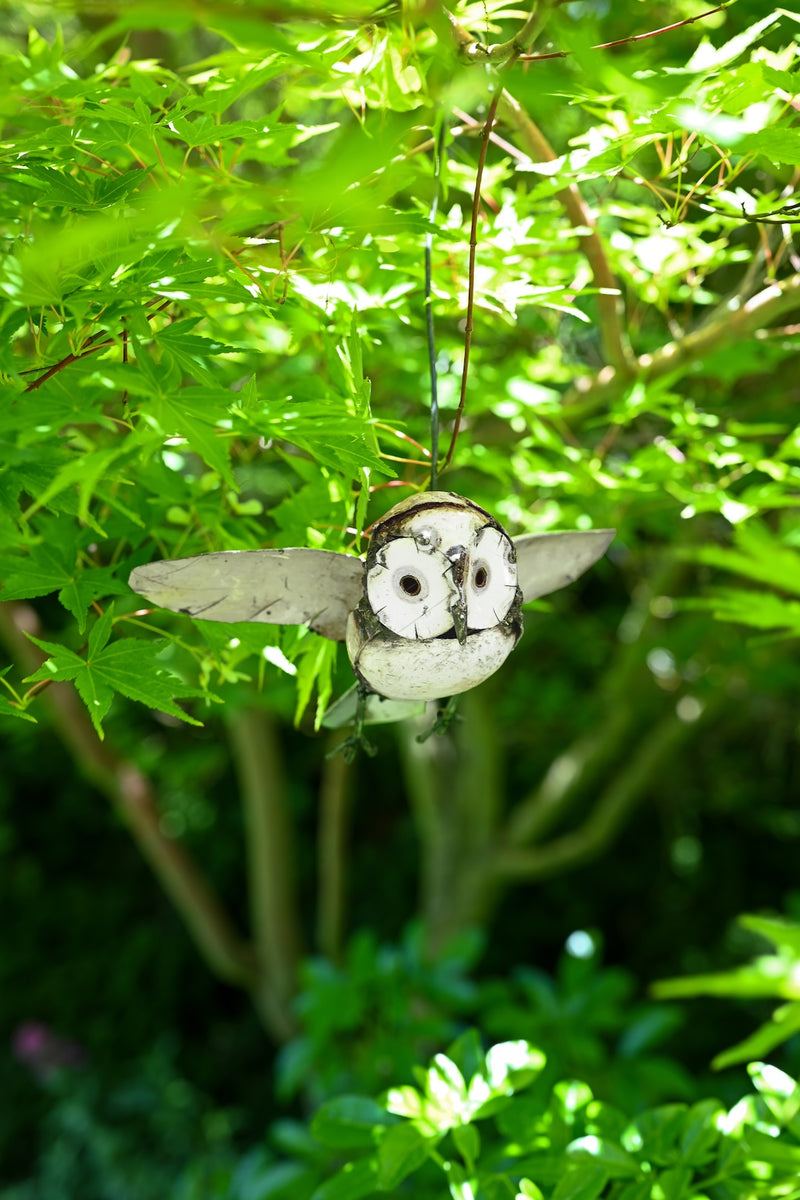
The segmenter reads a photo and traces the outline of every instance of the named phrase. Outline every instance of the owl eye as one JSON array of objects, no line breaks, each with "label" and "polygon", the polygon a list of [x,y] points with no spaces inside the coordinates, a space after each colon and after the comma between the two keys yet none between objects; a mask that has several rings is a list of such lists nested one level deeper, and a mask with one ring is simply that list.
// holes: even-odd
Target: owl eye
[{"label": "owl eye", "polygon": [[422,588],[422,583],[415,575],[407,574],[400,577],[399,584],[401,589],[408,597],[417,597],[421,594]]},{"label": "owl eye", "polygon": [[385,627],[404,637],[422,639],[437,637],[454,627],[450,607],[454,594],[448,560],[438,552],[418,545],[414,538],[407,537],[388,542],[378,554],[377,562],[367,573],[367,597],[372,610]]},{"label": "owl eye", "polygon": [[485,526],[477,535],[475,547],[471,556],[471,563],[466,592],[468,625],[472,629],[485,629],[495,625],[506,616],[515,599],[517,584],[517,575],[511,543],[503,533],[490,526]]}]

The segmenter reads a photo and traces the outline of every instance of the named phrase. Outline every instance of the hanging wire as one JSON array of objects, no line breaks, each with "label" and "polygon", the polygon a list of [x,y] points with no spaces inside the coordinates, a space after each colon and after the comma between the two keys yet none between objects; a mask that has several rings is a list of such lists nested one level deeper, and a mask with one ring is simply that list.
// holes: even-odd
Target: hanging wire
[{"label": "hanging wire", "polygon": [[432,298],[432,255],[434,226],[438,208],[441,183],[441,169],[445,146],[446,116],[442,113],[434,150],[434,186],[429,215],[429,228],[425,241],[424,263],[425,267],[424,294],[431,397],[431,465],[430,490],[436,490],[438,485],[439,429],[438,384]]},{"label": "hanging wire", "polygon": [[474,189],[469,247],[468,292],[466,313],[464,351],[460,395],[450,442],[443,466],[443,470],[449,467],[459,435],[465,406],[472,336],[475,293],[475,274],[478,224],[481,198],[481,186],[489,142],[502,92],[502,84],[496,81],[493,99],[489,107],[483,128]]}]

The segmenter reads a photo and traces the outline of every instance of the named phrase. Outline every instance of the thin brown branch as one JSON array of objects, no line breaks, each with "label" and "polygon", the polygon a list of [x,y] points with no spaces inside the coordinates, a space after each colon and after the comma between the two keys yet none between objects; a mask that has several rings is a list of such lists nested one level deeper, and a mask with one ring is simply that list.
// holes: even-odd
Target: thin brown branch
[{"label": "thin brown branch", "polygon": [[293,869],[291,827],[282,758],[273,718],[264,710],[251,707],[234,712],[228,722],[229,735],[244,811],[251,921],[259,969],[259,983],[254,992],[255,1003],[267,1026],[279,1040],[286,1041],[295,1030],[291,1004],[297,985],[297,972],[302,942]]},{"label": "thin brown branch", "polygon": [[24,389],[25,393],[33,392],[67,366],[115,343],[115,338],[111,337],[101,341],[96,342],[92,338],[83,351],[76,353],[70,353],[48,369],[39,377],[33,381]]},{"label": "thin brown branch", "polygon": [[621,372],[614,367],[604,367],[597,375],[581,378],[564,398],[563,415],[568,418],[581,418],[608,405],[628,386],[632,379],[646,383],[681,370],[730,344],[746,339],[786,314],[800,309],[800,272],[778,283],[771,284],[747,300],[734,296],[718,307],[711,318],[698,329],[665,345],[651,354],[645,354],[634,360],[631,371]]},{"label": "thin brown branch", "polygon": [[[217,976],[250,990],[256,981],[256,962],[252,951],[237,932],[198,866],[179,841],[166,837],[161,828],[157,793],[150,779],[132,762],[122,757],[98,737],[72,684],[57,682],[43,693],[37,703],[49,713],[56,731],[82,773],[115,805],[136,843],[180,915],[206,963]],[[21,670],[28,674],[38,670],[45,658],[24,633],[39,631],[38,617],[29,605],[0,602],[0,637]]]},{"label": "thin brown branch", "polygon": [[[648,32],[634,35],[604,43],[593,45],[590,49],[598,50],[612,48],[652,38],[704,19],[731,6],[734,0],[727,1],[694,17],[688,18]],[[558,51],[544,54],[520,54],[519,60],[525,62],[531,62],[557,58],[564,58],[571,55],[573,51]]]},{"label": "thin brown branch", "polygon": [[[25,394],[35,391],[56,374],[72,363],[116,343],[116,336],[105,337],[105,331],[99,331],[86,340],[83,350],[76,352],[71,352],[49,368],[45,370],[43,374],[29,384],[24,390]],[[168,298],[149,313],[145,314],[146,320],[150,321],[159,313],[169,306],[172,302]],[[123,331],[124,344],[127,348],[127,331]],[[27,369],[20,374],[28,374]],[[42,368],[30,368],[33,370]]]}]

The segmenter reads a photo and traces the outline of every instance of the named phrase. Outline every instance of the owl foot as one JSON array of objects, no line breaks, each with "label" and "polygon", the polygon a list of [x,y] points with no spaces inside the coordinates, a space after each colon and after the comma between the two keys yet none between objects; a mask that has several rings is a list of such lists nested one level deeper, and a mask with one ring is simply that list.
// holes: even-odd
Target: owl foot
[{"label": "owl foot", "polygon": [[354,761],[360,750],[370,757],[374,757],[377,753],[377,747],[367,739],[363,732],[355,731],[335,747],[326,757],[331,758],[340,753],[342,754],[345,762],[349,764]]},{"label": "owl foot", "polygon": [[453,723],[463,719],[457,712],[458,696],[452,696],[440,703],[435,721],[428,730],[418,735],[416,739],[417,743],[424,743],[434,734],[444,735],[449,729]]},{"label": "owl foot", "polygon": [[370,690],[360,683],[357,689],[357,700],[352,733],[334,748],[326,757],[330,758],[341,753],[348,764],[353,762],[358,752],[361,751],[373,758],[377,753],[377,747],[369,741],[364,732],[366,713],[367,698],[372,694]]}]

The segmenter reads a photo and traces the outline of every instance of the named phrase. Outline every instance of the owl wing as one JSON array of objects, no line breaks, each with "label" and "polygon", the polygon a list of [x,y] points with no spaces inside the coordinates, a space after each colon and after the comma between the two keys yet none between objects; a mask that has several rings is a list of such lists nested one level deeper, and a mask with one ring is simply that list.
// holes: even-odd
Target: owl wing
[{"label": "owl wing", "polygon": [[227,622],[249,621],[283,624],[308,624],[311,629],[333,640],[344,640],[347,616],[357,605],[362,595],[364,568],[362,560],[346,554],[305,548],[221,552],[146,564],[134,569],[129,578],[130,587],[156,605],[200,619]]},{"label": "owl wing", "polygon": [[523,600],[528,601],[547,594],[566,586],[579,577],[603,555],[615,535],[615,530],[592,530],[588,531],[571,531],[526,535],[513,539],[517,555],[518,582],[523,594]]},{"label": "owl wing", "polygon": [[[426,706],[426,701],[390,700],[376,693],[370,692],[365,698],[362,718],[364,724],[382,724],[395,722],[423,714]],[[326,728],[338,729],[354,723],[358,715],[359,685],[354,685],[328,707],[322,720],[322,726]]]}]

